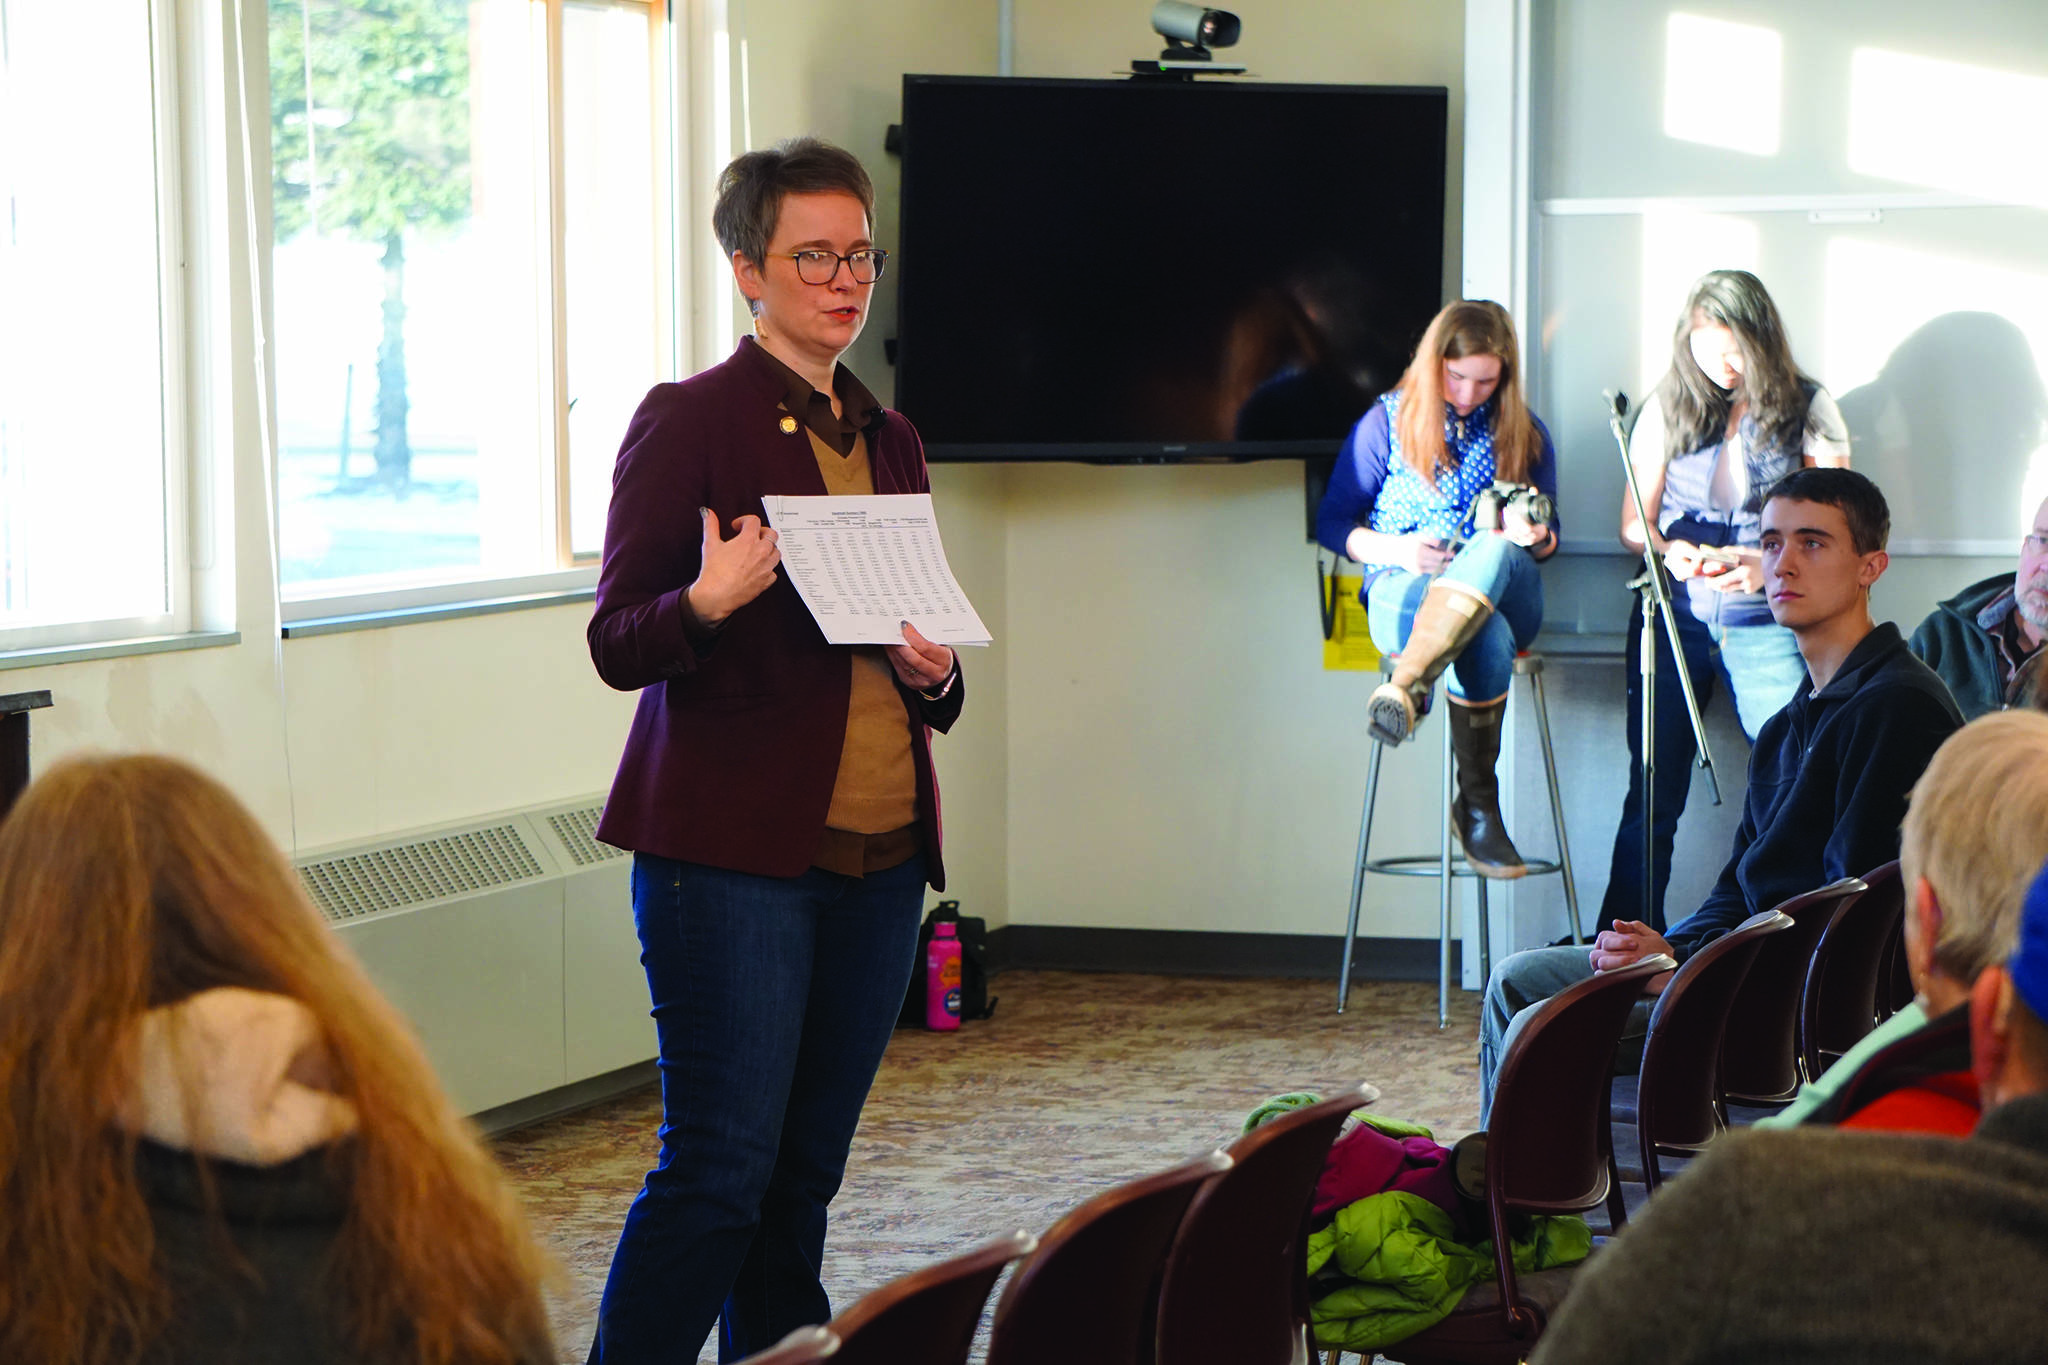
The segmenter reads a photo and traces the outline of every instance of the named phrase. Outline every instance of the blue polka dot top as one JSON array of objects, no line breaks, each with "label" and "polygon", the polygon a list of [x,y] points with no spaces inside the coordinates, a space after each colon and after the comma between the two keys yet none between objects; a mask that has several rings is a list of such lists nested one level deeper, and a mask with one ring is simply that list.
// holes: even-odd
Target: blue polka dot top
[{"label": "blue polka dot top", "polygon": [[[1397,390],[1383,395],[1356,425],[1336,463],[1317,515],[1317,539],[1324,547],[1343,557],[1349,532],[1359,524],[1388,535],[1428,534],[1449,542],[1466,535],[1473,501],[1497,477],[1492,435],[1497,400],[1492,399],[1462,419],[1445,403],[1445,443],[1458,462],[1456,470],[1439,472],[1435,489],[1412,471],[1400,456],[1397,416],[1402,394]],[[1547,429],[1535,420],[1543,448],[1530,477],[1537,487],[1556,500],[1556,459]],[[1367,565],[1366,583],[1393,565]],[[1552,530],[1559,530],[1559,518],[1552,516]]]},{"label": "blue polka dot top", "polygon": [[1388,427],[1388,473],[1378,492],[1368,524],[1374,531],[1398,536],[1426,532],[1448,540],[1459,538],[1467,529],[1473,500],[1496,479],[1492,434],[1495,400],[1491,398],[1463,419],[1446,403],[1445,443],[1458,462],[1455,471],[1438,470],[1437,486],[1433,489],[1407,463],[1401,453],[1398,424],[1399,390],[1383,395],[1377,402],[1385,408]]}]

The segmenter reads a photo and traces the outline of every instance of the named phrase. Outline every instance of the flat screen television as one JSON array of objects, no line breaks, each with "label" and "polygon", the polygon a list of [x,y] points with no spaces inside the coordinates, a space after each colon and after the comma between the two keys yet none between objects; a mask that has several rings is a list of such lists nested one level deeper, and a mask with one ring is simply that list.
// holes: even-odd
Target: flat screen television
[{"label": "flat screen television", "polygon": [[1441,301],[1447,95],[1442,87],[1309,86],[1236,81],[1072,80],[911,76],[904,79],[901,184],[896,398],[936,461],[1072,460],[1154,462],[1329,456],[1374,398],[1393,383]]}]

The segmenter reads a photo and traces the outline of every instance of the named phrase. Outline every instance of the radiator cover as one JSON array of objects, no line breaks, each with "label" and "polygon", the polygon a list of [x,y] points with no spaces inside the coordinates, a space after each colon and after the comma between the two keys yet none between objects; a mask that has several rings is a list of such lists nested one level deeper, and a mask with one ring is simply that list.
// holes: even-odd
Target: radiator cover
[{"label": "radiator cover", "polygon": [[602,799],[595,798],[505,813],[302,854],[294,863],[313,902],[379,987],[412,1023],[443,1082],[464,1112],[472,1114],[531,1097],[653,1058],[655,1038],[630,902],[630,855],[593,837]]}]

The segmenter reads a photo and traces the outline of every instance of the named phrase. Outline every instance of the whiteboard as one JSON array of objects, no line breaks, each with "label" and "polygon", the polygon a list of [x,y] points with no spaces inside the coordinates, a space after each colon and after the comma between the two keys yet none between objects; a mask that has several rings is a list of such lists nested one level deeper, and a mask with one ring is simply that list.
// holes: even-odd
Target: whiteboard
[{"label": "whiteboard", "polygon": [[[2048,487],[2048,161],[2021,127],[2048,128],[2048,4],[1976,2],[1943,7],[1803,0],[1699,10],[1627,0],[1549,0],[1534,5],[1533,176],[1536,192],[1532,318],[1525,320],[1532,402],[1557,437],[1568,549],[1612,549],[1623,485],[1599,396],[1606,387],[1645,397],[1669,361],[1676,316],[1692,279],[1712,267],[1754,269],[1779,302],[1800,364],[1837,396],[1851,430],[1853,463],[1886,491],[1897,552],[2007,554]],[[1724,69],[1701,62],[1701,52],[1767,50],[1759,34],[1776,35],[1774,80],[1742,87],[1741,102],[1697,100],[1697,81]],[[2038,123],[1964,126],[1956,120],[2030,108],[2039,103]],[[1951,109],[1930,113],[1930,91]]]}]

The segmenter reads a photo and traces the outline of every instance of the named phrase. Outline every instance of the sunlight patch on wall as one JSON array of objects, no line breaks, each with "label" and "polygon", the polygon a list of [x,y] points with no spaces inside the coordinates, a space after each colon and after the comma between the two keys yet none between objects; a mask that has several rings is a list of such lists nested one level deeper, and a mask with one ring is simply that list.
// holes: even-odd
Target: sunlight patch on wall
[{"label": "sunlight patch on wall", "polygon": [[1678,316],[1693,283],[1706,272],[1717,269],[1758,270],[1760,236],[1757,224],[1738,217],[1681,210],[1652,210],[1642,216],[1642,267],[1638,336],[1642,339],[1638,370],[1645,385],[1655,382],[1670,365]]},{"label": "sunlight patch on wall", "polygon": [[1779,152],[1782,102],[1783,39],[1774,29],[1677,12],[1668,16],[1666,44],[1664,131],[1668,137],[1768,157]]},{"label": "sunlight patch on wall", "polygon": [[[1932,252],[1879,245],[1858,237],[1840,236],[1826,245],[1824,343],[1815,368],[1843,405],[1858,439],[1853,458],[1896,499],[1909,488],[1924,502],[1954,504],[1941,535],[1996,536],[2023,529],[2048,482],[2048,391],[2040,365],[2048,356],[2048,275]],[[1984,516],[1996,516],[1997,525],[1979,525]]]},{"label": "sunlight patch on wall", "polygon": [[2048,125],[2048,78],[1874,48],[1861,48],[1851,58],[1849,165],[1856,172],[2000,201],[2048,207],[2048,156],[2043,156],[2038,137]]}]

